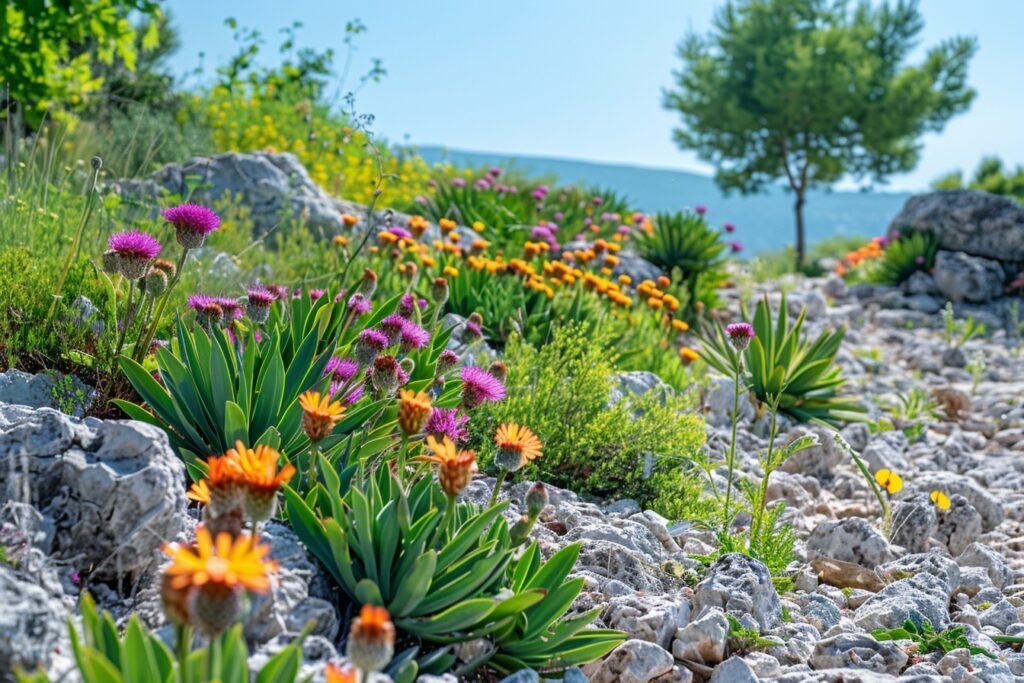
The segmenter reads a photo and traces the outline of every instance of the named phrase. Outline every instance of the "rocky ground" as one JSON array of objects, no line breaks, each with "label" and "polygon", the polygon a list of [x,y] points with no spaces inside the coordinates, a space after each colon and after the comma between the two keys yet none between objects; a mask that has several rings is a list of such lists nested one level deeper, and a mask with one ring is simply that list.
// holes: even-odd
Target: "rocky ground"
[{"label": "rocky ground", "polygon": [[[783,424],[785,440],[814,431],[820,444],[797,455],[773,476],[769,497],[787,502],[786,520],[796,529],[798,559],[790,569],[794,590],[778,593],[764,564],[739,555],[726,555],[705,571],[693,557],[713,551],[713,535],[689,524],[674,524],[628,500],[586,501],[570,491],[554,490],[535,532],[547,554],[575,540],[584,542],[577,571],[588,583],[573,609],[601,608],[600,625],[625,630],[629,639],[604,660],[566,673],[564,681],[778,683],[915,681],[1024,682],[1024,657],[1019,646],[995,643],[992,636],[1024,636],[1024,355],[1009,327],[1010,303],[993,289],[982,299],[974,286],[961,293],[956,314],[985,322],[989,332],[960,344],[945,338],[939,307],[923,301],[953,298],[941,271],[896,288],[847,285],[837,278],[792,280],[761,287],[748,283],[722,293],[730,305],[787,290],[790,309],[807,306],[809,333],[840,324],[849,329],[839,358],[852,390],[870,407],[872,420],[887,416],[881,407],[916,391],[935,400],[943,413],[914,430],[913,423],[888,414],[893,429],[874,432],[865,424],[848,425],[840,434],[873,470],[884,467],[901,473],[906,487],[894,497],[893,542],[881,535],[878,503],[852,461],[824,427]],[[57,676],[72,668],[64,620],[74,615],[78,595],[87,590],[119,619],[134,611],[152,628],[165,628],[156,589],[162,541],[186,538],[197,517],[182,491],[183,468],[161,431],[140,423],[73,417],[45,405],[79,413],[88,388],[78,387],[55,403],[54,379],[0,373],[0,541],[8,560],[0,563],[0,681],[15,667],[45,666]],[[253,605],[245,627],[257,666],[311,620],[317,625],[305,644],[306,671],[319,678],[323,660],[337,658],[338,639],[350,619],[316,563],[286,526],[272,523],[265,532],[282,567],[275,589]],[[915,653],[905,642],[876,642],[869,631],[900,627],[908,619],[927,619],[939,630],[962,625],[970,642],[996,657],[960,650]],[[710,452],[721,454],[728,445],[732,385],[717,379],[703,398]],[[739,435],[742,475],[760,478],[755,452],[766,447],[767,420],[744,402]],[[621,377],[622,391],[648,391],[661,381],[646,372]],[[521,483],[507,488],[513,519],[528,486]],[[466,494],[484,501],[494,481],[479,479]],[[949,510],[938,510],[928,497],[936,489],[950,496]],[[738,636],[735,622],[760,634],[757,639]],[[508,678],[518,683],[538,679],[532,671]]]}]

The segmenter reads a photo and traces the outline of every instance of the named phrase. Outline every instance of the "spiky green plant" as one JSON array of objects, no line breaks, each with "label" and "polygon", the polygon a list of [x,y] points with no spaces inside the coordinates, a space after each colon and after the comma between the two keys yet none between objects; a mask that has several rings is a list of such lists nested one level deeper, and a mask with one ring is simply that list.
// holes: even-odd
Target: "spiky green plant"
[{"label": "spiky green plant", "polygon": [[910,278],[917,271],[927,271],[933,268],[938,247],[938,241],[931,233],[911,232],[902,235],[897,239],[890,241],[885,248],[882,257],[866,262],[867,279],[874,282],[890,285],[898,285]]}]

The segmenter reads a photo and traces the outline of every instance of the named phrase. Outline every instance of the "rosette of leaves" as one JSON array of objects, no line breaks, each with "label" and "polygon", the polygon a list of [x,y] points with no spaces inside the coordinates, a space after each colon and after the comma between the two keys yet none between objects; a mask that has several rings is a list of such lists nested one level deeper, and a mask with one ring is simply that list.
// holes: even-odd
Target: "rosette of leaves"
[{"label": "rosette of leaves", "polygon": [[563,615],[584,586],[581,579],[566,580],[579,552],[579,544],[569,545],[542,563],[535,542],[517,559],[503,512],[509,504],[505,502],[483,509],[469,503],[458,503],[449,525],[445,513],[448,501],[431,476],[424,476],[404,488],[387,466],[370,472],[364,461],[348,473],[338,473],[325,458],[320,460],[322,483],[306,499],[286,487],[287,515],[300,539],[322,563],[350,601],[386,606],[398,630],[420,641],[422,651],[431,651],[430,657],[415,660],[409,652],[397,658],[405,663],[395,674],[400,681],[411,680],[419,673],[448,671],[457,663],[449,645],[483,638],[488,646],[458,670],[463,674],[486,664],[503,672],[533,666],[543,669],[559,669],[591,661],[606,654],[624,639],[622,632],[586,630],[597,610],[567,620]]},{"label": "rosette of leaves", "polygon": [[870,281],[894,286],[902,283],[911,277],[917,271],[928,271],[933,268],[938,247],[938,241],[931,233],[911,232],[889,242],[880,257],[866,262],[867,278]]},{"label": "rosette of leaves", "polygon": [[[310,304],[305,296],[294,301],[287,312],[276,312],[258,342],[253,331],[240,331],[238,344],[222,328],[208,332],[198,325],[192,330],[179,318],[174,340],[155,354],[159,381],[142,365],[123,357],[120,366],[145,405],[119,400],[113,401],[131,418],[159,426],[167,433],[172,445],[183,458],[195,478],[203,475],[198,457],[224,452],[238,440],[252,446],[263,443],[287,454],[303,452],[310,443],[301,425],[302,409],[296,398],[309,388],[326,391],[330,380],[322,375],[332,354],[347,355],[360,330],[373,326],[397,308],[399,296],[392,299],[357,324],[343,328],[344,304],[322,299]],[[321,452],[334,456],[347,447],[349,435],[359,431],[371,435],[367,449],[388,447],[396,412],[390,401],[374,401],[367,398],[349,408],[331,435],[318,444]],[[426,389],[433,381],[437,359],[446,346],[451,331],[437,332],[425,348],[408,354],[415,364],[408,386],[412,390]],[[450,388],[436,404],[445,407],[455,405],[455,386]]]},{"label": "rosette of leaves", "polygon": [[836,427],[845,422],[862,420],[867,409],[851,397],[840,395],[840,390],[846,382],[836,358],[845,334],[845,328],[824,331],[813,341],[802,332],[807,308],[802,308],[795,321],[790,325],[784,296],[775,317],[765,296],[757,305],[752,323],[756,334],[745,351],[739,353],[729,341],[720,322],[715,319],[702,335],[702,358],[724,376],[733,377],[737,354],[742,353],[744,374],[743,383],[762,403],[767,404],[771,397],[777,397],[781,411],[802,422],[821,421]]},{"label": "rosette of leaves", "polygon": [[[73,656],[83,683],[128,683],[188,680],[198,683],[217,681],[224,683],[293,683],[299,679],[304,634],[294,640],[268,660],[262,669],[251,680],[248,665],[248,652],[241,625],[236,625],[218,638],[216,656],[209,645],[190,651],[185,659],[188,675],[183,677],[181,662],[159,637],[148,630],[133,613],[122,634],[109,613],[98,614],[89,594],[84,594],[81,601],[82,633],[69,620],[69,632]],[[44,672],[18,673],[18,683],[51,683],[49,678]]]}]

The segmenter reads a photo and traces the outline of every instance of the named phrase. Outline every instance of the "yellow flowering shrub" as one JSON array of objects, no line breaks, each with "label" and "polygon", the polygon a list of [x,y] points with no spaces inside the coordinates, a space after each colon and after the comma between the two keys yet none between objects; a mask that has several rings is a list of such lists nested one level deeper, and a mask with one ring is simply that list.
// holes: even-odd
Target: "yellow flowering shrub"
[{"label": "yellow flowering shrub", "polygon": [[367,203],[372,199],[378,177],[383,174],[385,178],[380,202],[382,206],[406,205],[427,191],[430,168],[420,156],[399,154],[379,143],[380,164],[362,131],[353,129],[342,115],[332,112],[324,105],[282,96],[279,89],[272,84],[262,87],[262,91],[234,92],[219,86],[204,95],[194,95],[192,103],[211,133],[215,150],[244,152],[261,150],[293,153],[299,158],[315,182],[332,194],[352,201]]}]

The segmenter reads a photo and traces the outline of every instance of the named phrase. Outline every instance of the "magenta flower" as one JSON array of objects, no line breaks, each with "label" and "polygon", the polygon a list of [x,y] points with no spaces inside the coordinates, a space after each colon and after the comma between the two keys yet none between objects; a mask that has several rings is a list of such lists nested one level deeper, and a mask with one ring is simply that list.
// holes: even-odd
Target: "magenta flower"
[{"label": "magenta flower", "polygon": [[380,330],[386,335],[389,345],[397,344],[408,322],[405,318],[398,314],[392,314],[382,319],[379,324]]},{"label": "magenta flower", "polygon": [[354,349],[354,356],[357,362],[362,366],[366,366],[373,362],[380,352],[388,346],[388,340],[386,335],[378,330],[372,329],[366,329],[359,333]]},{"label": "magenta flower", "polygon": [[116,264],[118,271],[130,280],[136,280],[145,276],[151,263],[161,251],[161,246],[158,240],[151,235],[134,230],[126,232],[113,234],[108,238],[109,257],[105,257],[105,261],[110,260]]},{"label": "magenta flower", "polygon": [[438,374],[442,374],[456,365],[459,361],[459,357],[457,353],[450,349],[444,349],[439,355],[436,365],[436,371]]},{"label": "magenta flower", "polygon": [[180,245],[187,249],[194,249],[202,246],[206,236],[219,228],[220,224],[220,217],[211,209],[197,204],[188,203],[164,209],[160,214],[176,229],[176,238]]},{"label": "magenta flower", "polygon": [[372,301],[362,294],[357,292],[350,297],[347,303],[347,307],[351,310],[356,317],[360,316],[370,311],[372,307]]},{"label": "magenta flower", "polygon": [[457,409],[434,408],[431,413],[425,425],[424,432],[438,439],[446,436],[457,444],[465,443],[468,439],[469,435],[466,425],[469,420],[469,415],[460,415]]},{"label": "magenta flower", "polygon": [[735,253],[741,252],[744,248],[742,243],[734,240],[729,243],[731,251]]},{"label": "magenta flower", "polygon": [[755,330],[749,323],[743,322],[732,323],[726,326],[725,331],[732,345],[739,351],[745,350],[755,335]]},{"label": "magenta flower", "polygon": [[704,205],[699,205],[694,208],[695,213],[699,216],[703,216],[707,213],[707,209]]},{"label": "magenta flower", "polygon": [[454,187],[461,188],[465,187],[466,183],[465,179],[460,177],[456,177],[451,180],[451,183]]},{"label": "magenta flower", "polygon": [[493,178],[497,178],[501,176],[503,172],[502,168],[496,166],[492,166],[487,173]]},{"label": "magenta flower", "polygon": [[723,226],[723,230],[727,233],[731,233],[735,232],[736,228],[735,224],[729,223],[725,223]]},{"label": "magenta flower", "polygon": [[325,296],[327,293],[326,289],[315,288],[309,290],[309,297],[311,302],[314,302]]},{"label": "magenta flower", "polygon": [[405,353],[424,348],[431,339],[431,333],[422,327],[411,321],[407,320],[405,325],[401,332],[400,341],[400,350]]},{"label": "magenta flower", "polygon": [[486,402],[500,401],[506,397],[506,389],[502,381],[480,368],[474,367],[466,367],[461,370],[461,378],[463,382],[462,393],[462,402],[466,409],[471,410]]},{"label": "magenta flower", "polygon": [[391,226],[387,228],[387,231],[396,236],[400,238],[407,239],[412,239],[413,235],[410,231],[400,226]]},{"label": "magenta flower", "polygon": [[324,371],[323,376],[330,376],[333,382],[337,382],[343,384],[351,379],[359,369],[359,365],[355,360],[338,356],[334,356],[328,362]]},{"label": "magenta flower", "polygon": [[224,310],[218,302],[218,299],[209,295],[197,293],[189,296],[187,300],[188,307],[195,311],[198,320],[207,327],[211,327],[222,322],[225,314]]},{"label": "magenta flower", "polygon": [[245,315],[245,310],[243,306],[238,300],[227,297],[216,297],[215,302],[220,306],[223,311],[225,318],[229,320],[235,320],[240,319]]},{"label": "magenta flower", "polygon": [[599,206],[603,204],[603,198],[599,196],[595,196],[592,198],[592,202],[594,206]]},{"label": "magenta flower", "polygon": [[257,324],[265,323],[269,317],[270,309],[277,297],[275,293],[262,285],[256,285],[249,289],[246,296],[248,301],[247,312],[250,319]]}]

